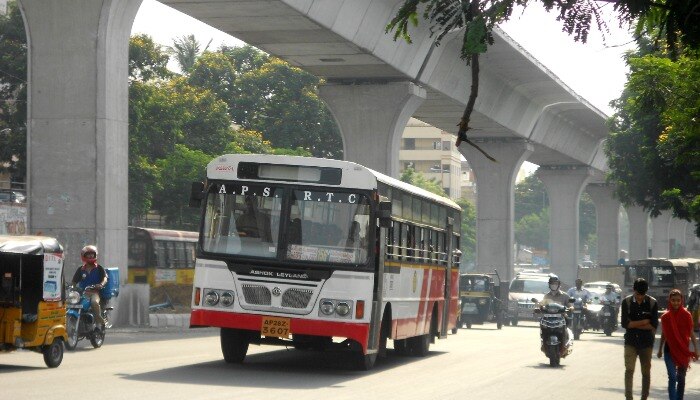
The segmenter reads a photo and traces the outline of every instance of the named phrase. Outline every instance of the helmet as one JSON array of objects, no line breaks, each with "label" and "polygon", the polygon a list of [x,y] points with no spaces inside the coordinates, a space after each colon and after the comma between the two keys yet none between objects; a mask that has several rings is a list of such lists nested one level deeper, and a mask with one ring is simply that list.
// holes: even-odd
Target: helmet
[{"label": "helmet", "polygon": [[549,286],[550,290],[555,291],[557,291],[559,288],[561,283],[557,275],[551,275],[548,281]]},{"label": "helmet", "polygon": [[611,284],[606,284],[605,288],[610,290],[614,290],[614,286]]},{"label": "helmet", "polygon": [[[82,248],[80,253],[82,262],[85,263],[89,262],[93,263],[96,263],[98,252],[97,247],[93,245],[87,245]],[[91,259],[86,258],[86,254],[90,254],[88,253],[92,253],[94,254],[94,258],[89,258]]]}]

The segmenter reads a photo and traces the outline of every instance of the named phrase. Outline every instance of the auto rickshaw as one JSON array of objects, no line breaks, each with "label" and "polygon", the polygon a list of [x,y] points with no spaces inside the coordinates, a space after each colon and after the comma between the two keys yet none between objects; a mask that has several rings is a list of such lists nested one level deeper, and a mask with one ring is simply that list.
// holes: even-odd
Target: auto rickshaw
[{"label": "auto rickshaw", "polygon": [[64,342],[67,338],[65,329],[66,309],[63,297],[63,269],[64,257],[63,248],[55,238],[40,236],[0,236],[0,352],[7,352],[19,349],[27,349],[43,354],[46,365],[51,368],[58,367],[62,362],[64,350]]},{"label": "auto rickshaw", "polygon": [[505,317],[504,315],[505,309],[502,302],[500,293],[501,283],[497,272],[493,273],[468,273],[460,275],[460,289],[461,311],[458,323],[458,328],[464,324],[467,328],[471,328],[472,324],[482,324],[488,321],[496,322],[498,330],[502,328]]}]

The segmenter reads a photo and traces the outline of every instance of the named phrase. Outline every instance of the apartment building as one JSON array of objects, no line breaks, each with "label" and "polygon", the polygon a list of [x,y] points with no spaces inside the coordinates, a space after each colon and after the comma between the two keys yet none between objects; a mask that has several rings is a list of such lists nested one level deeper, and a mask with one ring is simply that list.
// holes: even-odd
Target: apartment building
[{"label": "apartment building", "polygon": [[475,186],[472,171],[454,144],[456,139],[455,135],[441,130],[411,117],[403,133],[399,157],[402,171],[410,165],[428,179],[434,179],[441,184],[446,193],[453,199],[458,199],[464,197],[474,200],[474,192]]}]

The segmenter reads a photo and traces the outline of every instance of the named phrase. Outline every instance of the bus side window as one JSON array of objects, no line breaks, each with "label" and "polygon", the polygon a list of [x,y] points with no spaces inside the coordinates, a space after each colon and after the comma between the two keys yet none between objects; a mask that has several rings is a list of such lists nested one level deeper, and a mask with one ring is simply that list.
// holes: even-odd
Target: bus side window
[{"label": "bus side window", "polygon": [[301,244],[301,222],[300,218],[294,218],[289,225],[288,242],[291,244]]}]

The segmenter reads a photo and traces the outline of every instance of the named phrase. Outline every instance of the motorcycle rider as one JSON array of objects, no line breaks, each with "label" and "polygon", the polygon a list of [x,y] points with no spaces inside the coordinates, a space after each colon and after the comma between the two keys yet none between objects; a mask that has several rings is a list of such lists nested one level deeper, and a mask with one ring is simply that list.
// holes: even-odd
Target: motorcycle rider
[{"label": "motorcycle rider", "polygon": [[105,323],[101,313],[99,290],[105,286],[108,280],[107,275],[103,267],[97,263],[97,259],[98,251],[96,246],[92,245],[87,245],[81,249],[81,259],[83,263],[76,271],[72,279],[72,284],[84,289],[89,286],[95,287],[95,289],[85,291],[86,295],[89,296],[92,310],[99,327],[103,330]]},{"label": "motorcycle rider", "polygon": [[[620,301],[620,297],[615,293],[613,284],[610,283],[605,285],[605,292],[600,296],[599,300],[602,305],[607,302],[614,307],[616,317],[619,313]],[[615,326],[617,326],[617,316],[615,319]]]},{"label": "motorcycle rider", "polygon": [[578,278],[575,281],[575,287],[570,288],[567,292],[568,296],[572,298],[581,298],[584,302],[584,304],[591,300],[591,296],[590,292],[586,289],[582,287],[583,284],[582,279]]}]

